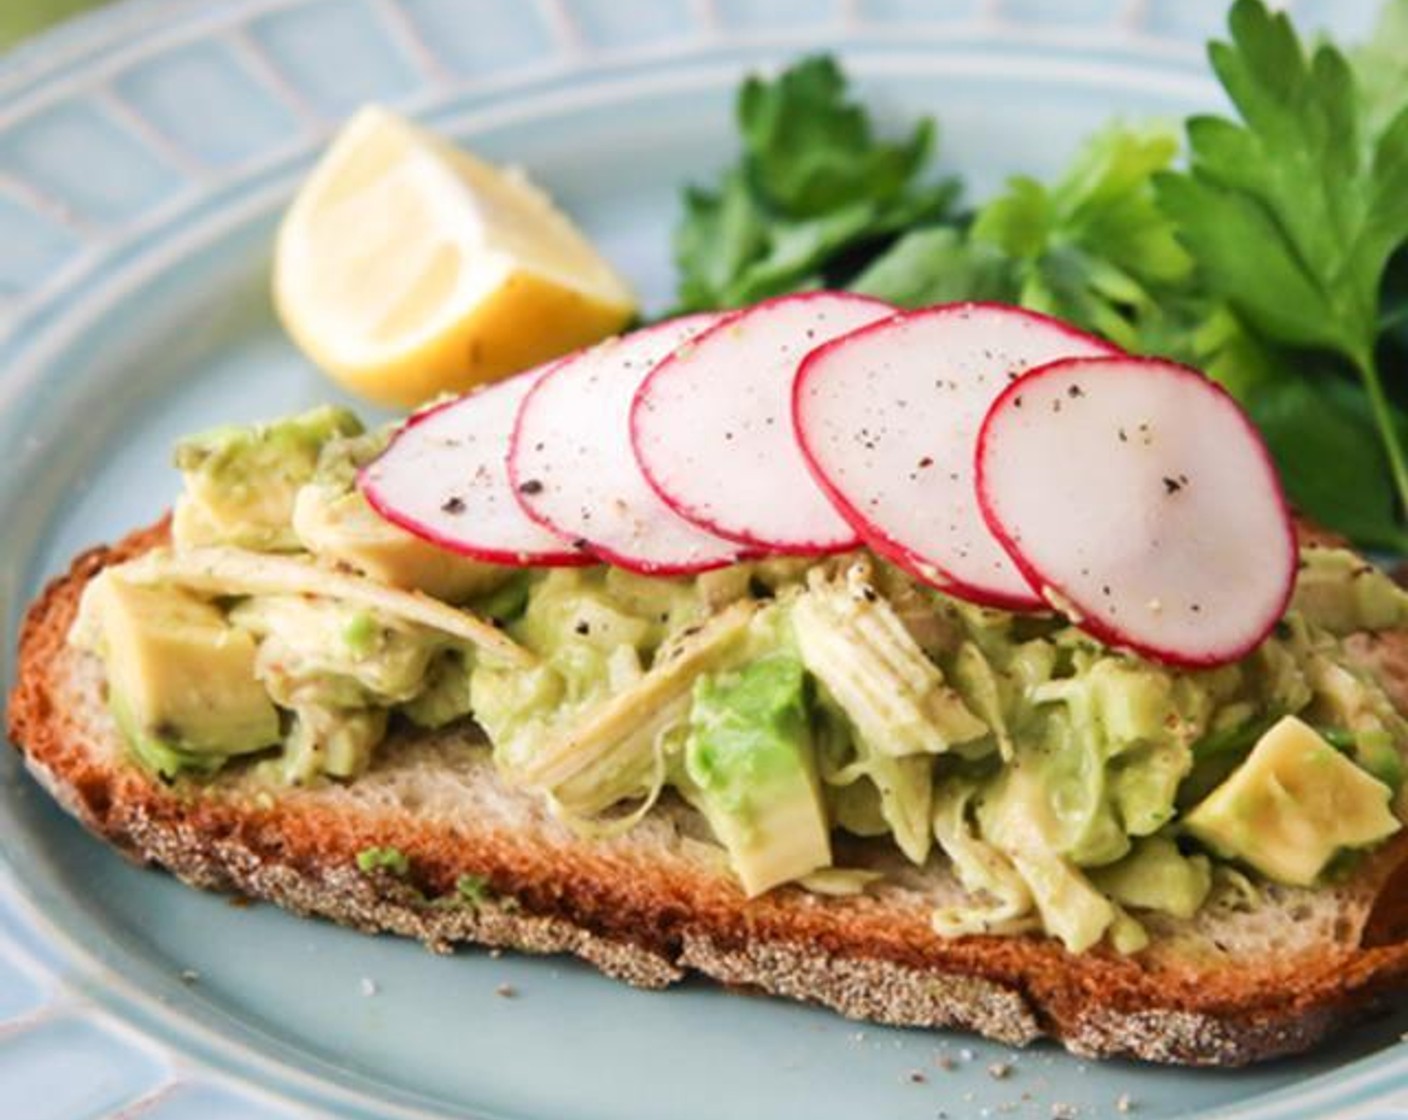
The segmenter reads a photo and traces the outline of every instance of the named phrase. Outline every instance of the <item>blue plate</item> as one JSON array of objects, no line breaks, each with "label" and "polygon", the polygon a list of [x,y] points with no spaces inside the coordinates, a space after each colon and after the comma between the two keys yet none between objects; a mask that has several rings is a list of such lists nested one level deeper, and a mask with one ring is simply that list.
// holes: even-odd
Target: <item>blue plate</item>
[{"label": "blue plate", "polygon": [[[174,494],[167,449],[176,435],[214,422],[268,416],[335,395],[277,330],[268,303],[269,244],[277,215],[338,119],[366,100],[384,100],[495,157],[524,164],[563,201],[657,308],[670,296],[668,232],[683,182],[705,179],[732,154],[731,94],[741,74],[818,48],[839,49],[870,103],[892,121],[937,111],[943,123],[943,164],[963,172],[980,195],[1012,170],[1053,171],[1078,139],[1111,116],[1175,116],[1216,102],[1200,43],[1221,24],[1220,4],[1164,0],[652,0],[131,0],[66,27],[0,60],[0,447],[0,598],[5,614],[4,678],[22,605],[76,551],[153,519]],[[1022,1052],[935,1033],[860,1027],[820,1011],[688,985],[663,995],[635,992],[563,959],[532,960],[467,951],[447,961],[396,939],[370,938],[259,906],[243,908],[128,865],[65,818],[7,754],[0,763],[0,1116],[36,1120],[115,1115],[165,1120],[329,1114],[351,1117],[475,1116],[552,1120],[735,1117],[1049,1117],[1062,1104],[1082,1117],[1119,1116],[1122,1098],[1137,1117],[1408,1117],[1408,1055],[1397,1044],[1408,1017],[1371,1022],[1315,1056],[1242,1072],[1196,1072],[1081,1063],[1048,1046]],[[1361,34],[1372,16],[1368,2],[1333,5],[1336,31]],[[1329,21],[1329,0],[1298,7],[1309,24]]]}]

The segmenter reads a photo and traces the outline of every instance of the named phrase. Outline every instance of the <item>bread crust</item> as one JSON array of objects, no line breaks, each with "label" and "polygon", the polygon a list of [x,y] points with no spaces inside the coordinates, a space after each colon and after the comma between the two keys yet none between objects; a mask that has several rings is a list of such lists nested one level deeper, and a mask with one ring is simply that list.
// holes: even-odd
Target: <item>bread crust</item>
[{"label": "bread crust", "polygon": [[[195,887],[236,892],[363,930],[412,935],[441,952],[466,941],[539,953],[571,952],[613,976],[644,987],[664,987],[691,972],[790,998],[821,1003],[853,1018],[900,1025],[961,1028],[1015,1045],[1051,1036],[1077,1054],[1203,1065],[1236,1065],[1304,1050],[1408,982],[1407,922],[1371,920],[1348,940],[1238,961],[1234,967],[1162,946],[1130,958],[1102,949],[1074,956],[1051,938],[978,936],[949,940],[933,933],[923,893],[892,892],[831,900],[788,886],[748,901],[729,874],[688,839],[691,813],[678,805],[661,811],[653,841],[583,841],[545,815],[535,799],[503,789],[484,750],[441,735],[432,743],[393,744],[380,752],[371,776],[389,787],[416,752],[439,751],[466,783],[495,783],[494,798],[507,809],[493,818],[445,820],[400,803],[372,812],[315,789],[269,795],[237,777],[164,785],[128,759],[100,703],[91,659],[65,642],[83,588],[97,573],[167,540],[164,521],[113,546],[85,552],[31,606],[21,630],[18,679],[8,706],[9,734],[38,780],[87,828],[137,860],[160,865]],[[1408,851],[1402,835],[1361,866],[1352,889],[1394,915],[1403,911],[1397,870]],[[388,844],[408,855],[413,878],[357,869],[357,852]],[[1408,693],[1393,665],[1408,667],[1408,636],[1392,633],[1379,641],[1397,703]],[[447,904],[461,875],[483,876],[491,890],[484,901]]]}]

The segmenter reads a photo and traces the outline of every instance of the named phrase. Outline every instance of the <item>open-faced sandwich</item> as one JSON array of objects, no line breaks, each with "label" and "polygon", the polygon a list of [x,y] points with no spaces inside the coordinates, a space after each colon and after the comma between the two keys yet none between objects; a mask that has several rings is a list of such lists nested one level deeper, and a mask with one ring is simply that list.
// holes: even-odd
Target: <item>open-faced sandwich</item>
[{"label": "open-faced sandwich", "polygon": [[1399,985],[1408,972],[1401,888],[1408,697],[1408,596],[1361,557],[1292,524],[1261,440],[1228,395],[1188,368],[1129,357],[1058,322],[1001,305],[951,304],[901,314],[876,301],[822,291],[647,327],[372,432],[339,408],[190,436],[175,451],[185,485],[168,520],[78,558],[29,611],[8,722],[30,768],[61,803],[107,841],[190,882],[446,948],[459,941],[574,954],[633,984],[663,987],[692,971],[885,1023],[962,1027],[1014,1044],[1050,1035],[1078,1053],[1230,1065],[1300,1050]]}]

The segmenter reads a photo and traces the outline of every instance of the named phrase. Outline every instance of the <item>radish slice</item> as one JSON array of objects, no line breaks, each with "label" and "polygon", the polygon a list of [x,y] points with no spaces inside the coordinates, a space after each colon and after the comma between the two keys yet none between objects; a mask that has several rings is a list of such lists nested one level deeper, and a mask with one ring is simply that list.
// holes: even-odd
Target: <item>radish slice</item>
[{"label": "radish slice", "polygon": [[514,565],[566,566],[592,563],[595,559],[582,550],[564,546],[562,540],[528,517],[514,498],[506,466],[509,441],[521,401],[554,362],[411,416],[382,454],[362,471],[357,482],[370,505],[385,519],[430,542],[481,561]]},{"label": "radish slice", "polygon": [[1064,356],[1118,354],[1113,347],[1045,316],[1002,305],[963,303],[905,313],[849,334],[810,353],[793,384],[793,421],[800,446],[819,482],[868,545],[918,578],[964,599],[1009,610],[1039,610],[1045,605],[987,527],[977,503],[972,466],[979,428],[993,399],[1021,372]]},{"label": "radish slice", "polygon": [[1159,360],[1118,357],[1055,361],[1008,387],[994,404],[981,429],[977,459],[978,496],[988,523],[1045,599],[1099,639],[1179,666],[1204,667],[1236,660],[1260,644],[1283,614],[1292,590],[1297,562],[1295,537],[1276,472],[1257,431],[1229,394],[1194,370]]},{"label": "radish slice", "polygon": [[635,453],[652,486],[677,512],[715,533],[773,553],[814,555],[854,548],[858,542],[855,532],[815,483],[798,448],[790,421],[790,390],[797,366],[806,353],[825,341],[895,313],[893,306],[869,298],[838,292],[815,292],[769,300],[732,316],[659,364],[640,388],[630,414]]},{"label": "radish slice", "polygon": [[741,558],[738,544],[705,531],[676,514],[649,486],[632,452],[629,433],[629,404],[644,378],[655,365],[722,317],[715,315],[696,315],[665,322],[606,342],[568,358],[547,373],[524,398],[513,433],[508,468],[517,500],[527,514],[564,540],[587,549],[601,559],[627,569],[650,574],[687,574],[727,565]]}]

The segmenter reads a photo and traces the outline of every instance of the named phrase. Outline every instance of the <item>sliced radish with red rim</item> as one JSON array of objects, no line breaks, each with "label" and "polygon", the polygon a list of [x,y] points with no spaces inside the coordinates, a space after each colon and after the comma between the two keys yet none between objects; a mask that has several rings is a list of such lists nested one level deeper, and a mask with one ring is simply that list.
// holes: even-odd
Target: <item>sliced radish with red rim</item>
[{"label": "sliced radish with red rim", "polygon": [[506,465],[509,440],[521,401],[553,363],[488,386],[464,397],[411,416],[383,453],[359,474],[358,485],[371,506],[385,519],[430,542],[481,561],[514,565],[564,566],[594,563],[594,557],[570,546],[526,515],[513,495]]},{"label": "sliced radish with red rim", "polygon": [[807,355],[793,385],[793,421],[797,440],[819,483],[868,545],[920,579],[973,602],[1011,610],[1043,609],[1045,605],[988,527],[977,503],[973,467],[979,428],[994,398],[1027,370],[1065,356],[1118,354],[1114,347],[1046,316],[1004,305],[960,303],[904,313],[838,338]]},{"label": "sliced radish with red rim", "polygon": [[526,513],[565,541],[587,549],[601,559],[633,571],[659,575],[698,572],[734,563],[742,551],[737,543],[707,532],[674,512],[650,487],[632,451],[629,428],[630,403],[644,378],[662,360],[719,320],[719,316],[704,314],[667,321],[606,342],[564,360],[542,377],[526,396],[519,411],[510,447],[508,469],[517,499]]},{"label": "sliced radish with red rim", "polygon": [[1185,667],[1213,666],[1239,659],[1263,641],[1283,614],[1293,587],[1298,555],[1294,533],[1272,460],[1253,425],[1227,393],[1196,371],[1158,360],[1117,357],[1058,361],[1012,384],[993,405],[980,434],[977,461],[978,496],[987,521],[1035,587],[1083,628],[1105,642]]},{"label": "sliced radish with red rim", "polygon": [[809,351],[828,340],[895,313],[890,304],[842,292],[815,292],[772,299],[733,315],[660,363],[641,387],[631,411],[632,436],[638,460],[656,492],[680,514],[715,533],[772,553],[813,555],[856,547],[856,533],[815,483],[797,445],[790,421],[790,394],[797,366]]}]

